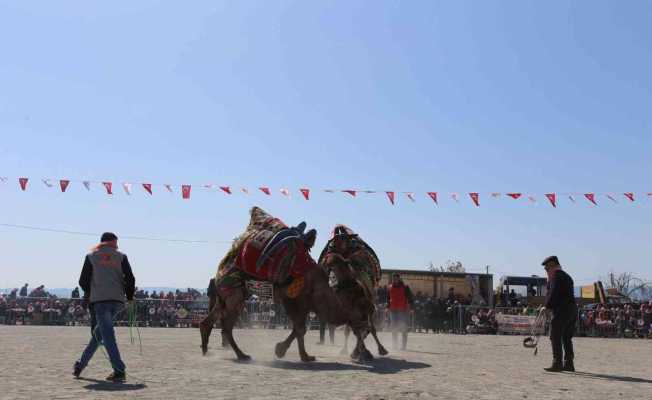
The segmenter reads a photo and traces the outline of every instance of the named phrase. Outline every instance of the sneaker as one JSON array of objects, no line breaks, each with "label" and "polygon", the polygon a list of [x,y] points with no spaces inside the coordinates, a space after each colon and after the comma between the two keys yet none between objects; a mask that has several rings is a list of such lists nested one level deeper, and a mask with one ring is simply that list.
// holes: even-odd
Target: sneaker
[{"label": "sneaker", "polygon": [[117,372],[115,371],[109,375],[106,379],[107,381],[111,381],[115,383],[121,383],[126,381],[126,374],[123,372]]},{"label": "sneaker", "polygon": [[82,371],[79,361],[78,361],[74,363],[73,375],[75,378],[79,378]]}]

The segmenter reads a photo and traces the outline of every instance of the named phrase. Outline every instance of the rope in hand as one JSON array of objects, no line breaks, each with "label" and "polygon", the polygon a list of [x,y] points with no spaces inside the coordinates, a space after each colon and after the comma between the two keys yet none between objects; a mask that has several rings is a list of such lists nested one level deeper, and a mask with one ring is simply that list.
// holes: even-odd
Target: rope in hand
[{"label": "rope in hand", "polygon": [[523,340],[523,346],[527,348],[534,348],[534,356],[538,355],[538,342],[542,331],[544,331],[548,316],[545,308],[541,308],[530,330],[530,335]]}]

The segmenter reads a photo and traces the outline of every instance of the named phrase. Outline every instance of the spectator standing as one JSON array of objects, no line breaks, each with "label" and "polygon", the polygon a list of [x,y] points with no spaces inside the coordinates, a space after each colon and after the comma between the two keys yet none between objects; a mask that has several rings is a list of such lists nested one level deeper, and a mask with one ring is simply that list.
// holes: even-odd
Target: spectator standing
[{"label": "spectator standing", "polygon": [[398,273],[394,273],[392,280],[392,284],[388,290],[388,308],[390,311],[390,317],[394,350],[398,349],[398,334],[400,330],[402,335],[401,350],[406,350],[410,316],[410,310],[414,302],[413,296],[409,286],[405,285]]},{"label": "spectator standing", "polygon": [[25,284],[20,290],[20,294],[19,292],[20,297],[27,297],[28,293],[28,285],[26,282]]}]

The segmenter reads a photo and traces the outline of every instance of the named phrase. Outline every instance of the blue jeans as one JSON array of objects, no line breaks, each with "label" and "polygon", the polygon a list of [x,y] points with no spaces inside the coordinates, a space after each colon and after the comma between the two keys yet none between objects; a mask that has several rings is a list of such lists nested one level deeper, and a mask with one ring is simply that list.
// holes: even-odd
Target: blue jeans
[{"label": "blue jeans", "polygon": [[104,345],[110,359],[114,372],[125,372],[125,365],[122,360],[117,346],[113,324],[113,320],[118,313],[123,310],[124,306],[122,302],[115,302],[102,302],[91,305],[91,328],[92,336],[80,359],[78,361],[80,369],[84,369],[92,358],[100,344]]}]

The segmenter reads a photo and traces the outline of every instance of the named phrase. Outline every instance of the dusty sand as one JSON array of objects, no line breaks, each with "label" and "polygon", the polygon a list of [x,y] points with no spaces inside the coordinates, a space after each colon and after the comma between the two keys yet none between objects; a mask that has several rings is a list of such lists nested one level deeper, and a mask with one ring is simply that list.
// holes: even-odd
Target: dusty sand
[{"label": "dusty sand", "polygon": [[[369,365],[356,365],[346,356],[340,356],[337,346],[316,346],[317,331],[310,332],[307,337],[308,351],[319,358],[315,363],[300,363],[295,344],[283,360],[274,360],[273,345],[288,333],[280,330],[238,330],[235,335],[244,350],[255,358],[249,363],[236,362],[232,351],[218,348],[213,341],[207,356],[202,356],[199,347],[199,332],[195,329],[142,329],[143,356],[130,344],[127,328],[118,329],[119,344],[130,375],[127,384],[105,383],[102,379],[110,372],[109,363],[100,351],[78,381],[71,376],[72,365],[88,340],[89,328],[0,326],[0,399],[172,398],[261,399],[522,399],[652,399],[652,340],[576,339],[578,373],[551,374],[541,370],[551,362],[549,341],[542,339],[538,357],[521,345],[522,336],[472,336],[411,334],[407,352],[391,352],[391,337],[383,332],[380,337],[390,351],[390,356],[378,359]],[[342,331],[337,331],[336,343],[343,343]],[[376,347],[368,340],[369,347],[375,355]]]}]

